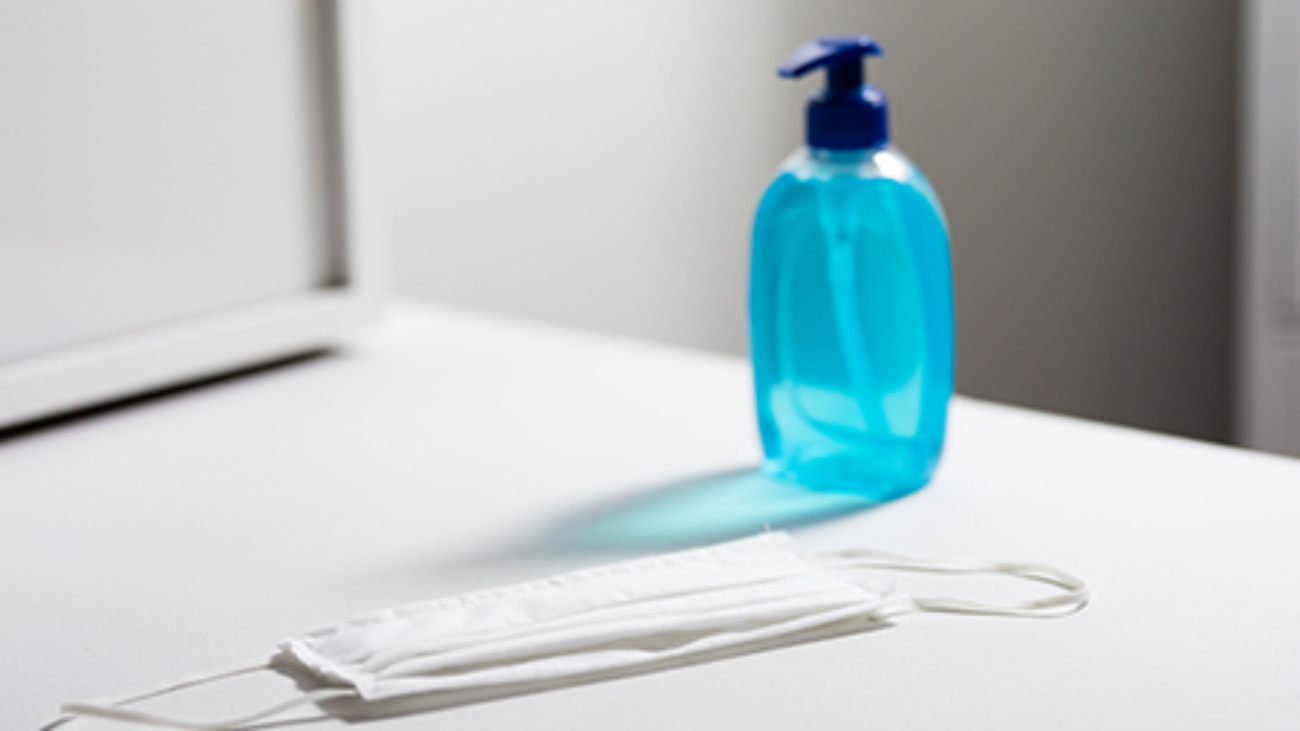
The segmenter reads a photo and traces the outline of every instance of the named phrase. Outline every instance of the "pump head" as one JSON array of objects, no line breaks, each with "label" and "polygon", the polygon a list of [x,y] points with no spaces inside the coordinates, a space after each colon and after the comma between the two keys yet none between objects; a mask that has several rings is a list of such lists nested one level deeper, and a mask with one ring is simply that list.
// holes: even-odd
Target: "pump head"
[{"label": "pump head", "polygon": [[777,71],[780,77],[796,78],[823,66],[827,72],[827,85],[808,99],[807,111],[807,143],[812,149],[855,150],[881,147],[889,141],[887,100],[880,90],[866,83],[863,71],[863,59],[868,56],[881,56],[884,52],[872,38],[860,35],[826,37],[805,44],[796,50]]}]

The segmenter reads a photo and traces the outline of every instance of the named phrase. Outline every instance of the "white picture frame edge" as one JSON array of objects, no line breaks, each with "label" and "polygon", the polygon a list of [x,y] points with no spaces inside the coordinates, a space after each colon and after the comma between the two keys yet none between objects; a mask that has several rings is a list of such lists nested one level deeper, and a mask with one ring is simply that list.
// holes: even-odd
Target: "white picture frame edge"
[{"label": "white picture frame edge", "polygon": [[111,338],[0,366],[0,430],[328,348],[359,324],[373,317],[381,307],[383,290],[379,245],[382,239],[376,176],[370,72],[373,68],[373,11],[364,0],[321,0],[332,29],[333,77],[338,98],[338,138],[343,176],[339,181],[344,210],[340,251],[333,252],[344,275],[337,284],[133,334]]}]

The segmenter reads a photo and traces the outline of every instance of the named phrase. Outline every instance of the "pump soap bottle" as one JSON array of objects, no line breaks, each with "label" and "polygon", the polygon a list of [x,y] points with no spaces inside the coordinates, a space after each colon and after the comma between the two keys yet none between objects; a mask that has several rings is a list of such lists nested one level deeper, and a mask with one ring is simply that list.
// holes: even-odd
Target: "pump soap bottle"
[{"label": "pump soap bottle", "polygon": [[949,244],[946,221],[935,192],[920,171],[889,143],[886,98],[863,79],[863,58],[883,54],[877,43],[865,36],[841,36],[813,41],[796,50],[777,73],[791,79],[823,67],[827,72],[827,86],[810,98],[807,107],[807,146],[787,158],[763,196],[754,222],[750,296],[751,346],[759,422],[767,475],[818,490],[856,493],[881,502],[912,493],[929,482],[941,455],[953,382],[953,310]]}]

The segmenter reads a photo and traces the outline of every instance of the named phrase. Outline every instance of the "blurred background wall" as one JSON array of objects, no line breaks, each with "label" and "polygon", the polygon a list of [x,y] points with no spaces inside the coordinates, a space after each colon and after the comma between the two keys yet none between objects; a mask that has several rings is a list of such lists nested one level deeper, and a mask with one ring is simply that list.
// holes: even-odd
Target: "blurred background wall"
[{"label": "blurred background wall", "polygon": [[623,0],[483,0],[473,3],[384,0],[380,14],[380,94],[387,139],[393,282],[398,293],[484,310],[729,353],[745,353],[749,227],[754,207],[776,163],[801,142],[802,100],[818,83],[778,81],[772,70],[802,40],[832,32],[866,32],[880,39],[888,54],[869,73],[891,98],[895,140],[928,174],[943,198],[952,226],[958,318],[958,390],[968,395],[1208,439],[1228,439],[1229,425],[1239,8],[1236,0],[982,0],[966,4],[939,0]]}]

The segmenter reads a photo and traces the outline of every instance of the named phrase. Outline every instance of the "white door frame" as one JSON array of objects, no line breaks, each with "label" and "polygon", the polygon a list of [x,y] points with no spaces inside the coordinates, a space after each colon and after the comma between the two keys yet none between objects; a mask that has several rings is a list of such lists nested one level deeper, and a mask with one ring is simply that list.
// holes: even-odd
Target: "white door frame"
[{"label": "white door frame", "polygon": [[1235,438],[1244,446],[1300,456],[1300,112],[1300,4],[1292,0],[1247,0],[1243,6],[1241,196],[1238,259],[1238,346],[1236,376]]},{"label": "white door frame", "polygon": [[380,276],[376,182],[371,83],[366,77],[373,66],[372,11],[364,0],[321,0],[310,17],[319,19],[322,46],[321,71],[334,94],[329,128],[334,131],[333,162],[328,173],[334,194],[330,213],[336,233],[324,245],[330,252],[330,280],[318,287],[259,304],[243,306],[186,321],[72,347],[39,356],[0,364],[0,429],[328,347],[358,323],[372,316],[379,308],[383,288]]}]

